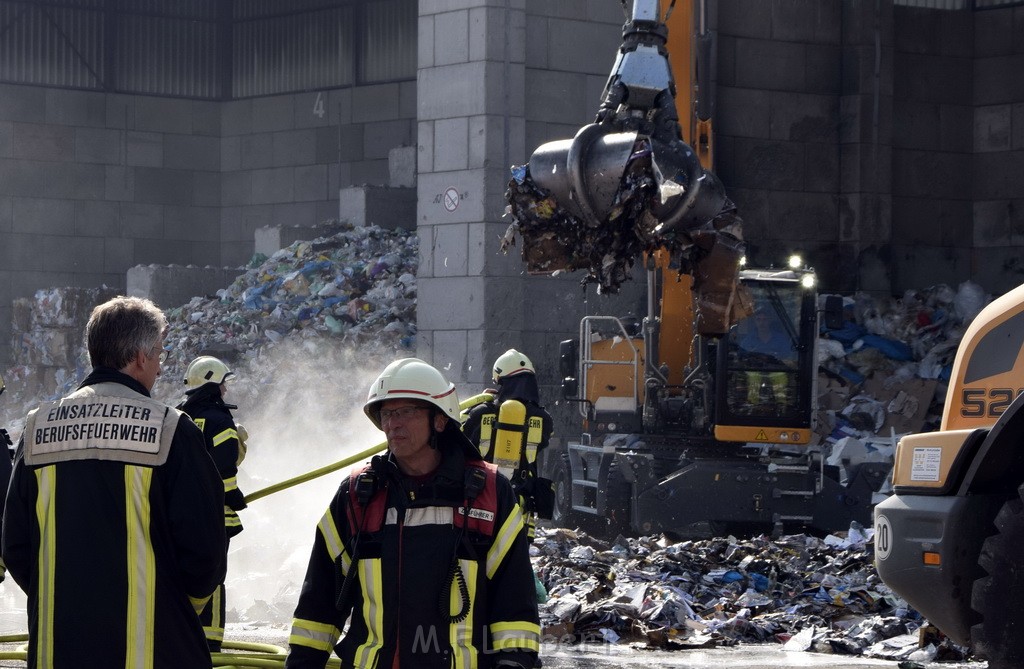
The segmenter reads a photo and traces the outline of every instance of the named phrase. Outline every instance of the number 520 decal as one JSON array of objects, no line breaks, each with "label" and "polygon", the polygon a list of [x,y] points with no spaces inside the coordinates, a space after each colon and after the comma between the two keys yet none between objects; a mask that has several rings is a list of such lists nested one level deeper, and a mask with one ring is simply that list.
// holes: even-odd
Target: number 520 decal
[{"label": "number 520 decal", "polygon": [[962,417],[997,417],[1001,416],[1017,396],[1024,393],[1024,389],[996,388],[989,389],[981,388],[965,388],[962,392],[961,408],[960,413]]}]

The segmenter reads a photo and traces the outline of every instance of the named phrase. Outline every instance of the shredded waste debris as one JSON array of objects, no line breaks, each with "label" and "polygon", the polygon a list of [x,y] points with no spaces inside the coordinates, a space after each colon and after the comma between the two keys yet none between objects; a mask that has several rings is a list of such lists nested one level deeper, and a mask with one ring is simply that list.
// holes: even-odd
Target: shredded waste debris
[{"label": "shredded waste debris", "polygon": [[649,140],[639,140],[629,157],[609,212],[601,222],[584,222],[532,179],[527,165],[513,167],[506,195],[506,213],[513,218],[500,247],[506,252],[515,245],[517,235],[523,238],[522,256],[530,273],[550,274],[562,271],[586,270],[581,284],[596,283],[599,293],[616,293],[623,282],[630,278],[633,265],[646,251],[667,250],[681,273],[699,274],[695,268],[707,255],[721,233],[741,239],[741,222],[734,206],[727,198],[719,211],[706,212],[707,221],[686,229],[663,230],[652,212],[655,202],[664,199],[667,190],[680,191],[684,186],[660,179]]},{"label": "shredded waste debris", "polygon": [[[918,662],[964,660],[967,650],[946,639],[939,640],[925,620],[879,580],[873,566],[873,531],[854,524],[848,532],[820,538],[802,534],[739,540],[732,536],[707,540],[675,542],[662,535],[602,541],[580,531],[541,527],[531,549],[536,573],[548,591],[540,604],[542,633],[545,639],[578,643],[634,643],[668,649],[701,648],[749,643],[779,642],[787,650],[853,655]],[[927,636],[925,645],[919,646],[919,633]]]},{"label": "shredded waste debris", "polygon": [[[244,273],[214,296],[197,296],[183,306],[164,307],[170,326],[164,342],[167,357],[153,394],[172,404],[181,398],[183,372],[192,359],[203,352],[222,356],[250,380],[245,387],[257,389],[272,377],[274,370],[254,364],[278,344],[300,342],[310,356],[324,355],[324,347],[358,349],[360,358],[390,360],[399,351],[411,352],[415,344],[416,271],[418,264],[418,238],[412,231],[340,223],[335,234],[310,241],[298,241],[268,257],[255,256]],[[37,291],[34,300],[17,300],[13,349],[16,364],[5,374],[10,393],[4,396],[1,409],[15,427],[38,402],[61,397],[74,389],[89,370],[88,356],[81,337],[91,308],[118,293],[110,289],[55,288]]]},{"label": "shredded waste debris", "polygon": [[415,345],[416,274],[419,243],[416,234],[404,229],[386,229],[373,225],[363,227],[342,223],[335,234],[310,241],[298,241],[266,258],[254,257],[248,270],[214,297],[196,297],[184,306],[167,309],[169,330],[164,343],[169,355],[156,393],[160,395],[168,383],[175,395],[180,394],[180,379],[185,368],[198,351],[228,351],[242,364],[260,359],[266,351],[287,340],[302,342],[315,357],[318,345],[356,349],[367,358],[391,359],[399,351],[411,351]]}]

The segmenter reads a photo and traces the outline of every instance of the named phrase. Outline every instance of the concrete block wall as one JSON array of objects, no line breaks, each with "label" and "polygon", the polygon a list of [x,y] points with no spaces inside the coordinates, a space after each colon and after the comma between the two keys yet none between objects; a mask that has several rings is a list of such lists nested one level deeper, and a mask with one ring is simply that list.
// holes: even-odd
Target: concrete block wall
[{"label": "concrete block wall", "polygon": [[510,221],[503,217],[509,165],[524,163],[540,142],[571,136],[595,114],[604,82],[615,58],[623,17],[620,6],[598,0],[572,0],[554,3],[537,0],[513,0],[505,6],[484,0],[429,0],[420,2],[417,177],[421,261],[418,280],[418,354],[441,365],[452,380],[471,393],[489,384],[492,361],[509,347],[519,347],[537,360],[543,395],[553,407],[556,399],[558,342],[577,333],[579,319],[587,310],[618,313],[613,302],[597,305],[593,292],[580,289],[579,276],[527,277],[517,247],[504,256],[498,248]]},{"label": "concrete block wall", "polygon": [[781,264],[794,250],[802,253],[835,283],[856,274],[856,256],[851,252],[839,253],[840,221],[845,163],[841,146],[844,61],[847,55],[842,32],[843,1],[835,0],[816,2],[749,2],[742,0],[723,0],[709,4],[711,29],[715,30],[717,62],[715,96],[715,168],[742,215],[750,262],[763,266]]},{"label": "concrete block wall", "polygon": [[973,246],[969,269],[976,281],[993,291],[1005,291],[1024,283],[1024,177],[1024,69],[1024,6],[977,13],[974,24],[973,99],[973,149]]},{"label": "concrete block wall", "polygon": [[306,93],[223,102],[220,124],[222,263],[228,265],[246,263],[253,253],[255,229],[270,226],[309,226],[338,217],[339,189],[362,184],[389,186],[389,152],[396,147],[416,144],[416,82],[408,81]]},{"label": "concrete block wall", "polygon": [[972,277],[973,178],[975,110],[972,98],[975,39],[973,21],[986,19],[990,12],[929,11],[916,8],[894,7],[894,63],[892,161],[892,291],[943,283],[955,285]]},{"label": "concrete block wall", "polygon": [[[124,289],[124,271],[139,264],[239,265],[250,259],[256,230],[268,226],[311,226],[338,215],[341,189],[359,184],[416,186],[416,219],[422,241],[420,353],[446,362],[455,381],[484,385],[492,359],[509,346],[536,347],[548,362],[541,380],[557,383],[552,365],[558,340],[573,335],[582,313],[636,313],[640,283],[616,301],[580,290],[577,276],[527,277],[517,253],[506,256],[498,252],[509,164],[523,163],[541,142],[569,137],[592,119],[621,38],[622,10],[615,0],[420,0],[417,81],[217,103],[0,85],[0,331],[10,327],[12,299],[46,285],[106,285]],[[716,38],[716,170],[741,210],[755,263],[779,262],[789,250],[803,250],[821,272],[825,290],[863,289],[883,293],[972,277],[994,292],[1021,281],[1024,136],[1024,7],[965,13],[920,10],[858,0],[720,0],[707,4]],[[397,169],[393,148],[415,147],[415,175],[406,150]],[[389,183],[391,171],[402,172],[401,183]]]},{"label": "concrete block wall", "polygon": [[[415,145],[416,82],[394,83],[221,103],[0,84],[0,332],[10,331],[13,298],[31,296],[36,289],[51,286],[106,286],[125,291],[127,269],[139,265],[242,266],[253,256],[255,229],[266,226],[310,226],[338,216],[338,189],[356,184],[388,185],[390,152],[397,147]],[[406,182],[410,180],[408,159],[395,163]],[[10,350],[0,346],[0,365],[10,360]]]},{"label": "concrete block wall", "polygon": [[420,238],[421,259],[418,274],[418,355],[437,363],[454,383],[483,382],[483,369],[488,369],[496,302],[503,297],[510,311],[517,314],[522,304],[519,281],[513,277],[514,260],[494,253],[502,213],[505,176],[510,157],[523,151],[524,77],[524,6],[522,0],[513,0],[505,6],[491,6],[483,0],[454,1],[424,0],[419,3],[418,64],[417,224]]},{"label": "concrete block wall", "polygon": [[217,290],[228,287],[244,270],[244,268],[203,267],[171,265],[139,265],[129,269],[126,274],[126,285],[125,294],[129,296],[149,298],[163,308],[180,306],[188,303],[193,297],[214,295]]},{"label": "concrete block wall", "polygon": [[[140,263],[220,263],[220,202],[219,107],[210,103],[0,84],[0,332],[10,332],[12,299],[32,296],[37,289],[53,286],[92,287],[104,285],[123,292],[127,268]],[[10,350],[0,347],[0,362],[10,361]]]},{"label": "concrete block wall", "polygon": [[548,141],[572,137],[582,125],[592,122],[597,111],[605,84],[621,43],[621,30],[625,17],[618,3],[595,0],[577,0],[559,3],[531,0],[526,5],[525,65],[526,89],[529,95],[525,109],[525,151],[516,160],[520,163],[525,162],[536,147]]},{"label": "concrete block wall", "polygon": [[339,189],[338,218],[358,226],[362,226],[374,224],[391,229],[398,227],[408,228],[415,225],[417,204],[415,189],[407,187],[373,186],[365,185]]}]

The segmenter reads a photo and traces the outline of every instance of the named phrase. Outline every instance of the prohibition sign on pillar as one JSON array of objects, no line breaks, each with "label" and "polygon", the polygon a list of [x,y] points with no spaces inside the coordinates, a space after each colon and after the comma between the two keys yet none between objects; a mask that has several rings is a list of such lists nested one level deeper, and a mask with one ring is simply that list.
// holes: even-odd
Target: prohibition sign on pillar
[{"label": "prohibition sign on pillar", "polygon": [[445,209],[449,212],[454,212],[458,207],[460,199],[460,195],[457,189],[453,187],[448,187],[443,194],[443,204]]}]

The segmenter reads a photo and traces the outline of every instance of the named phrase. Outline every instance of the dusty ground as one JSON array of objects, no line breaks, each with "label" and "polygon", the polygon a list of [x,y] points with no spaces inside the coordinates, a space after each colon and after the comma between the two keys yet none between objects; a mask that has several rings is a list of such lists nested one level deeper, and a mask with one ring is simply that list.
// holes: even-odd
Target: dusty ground
[{"label": "dusty ground", "polygon": [[[649,669],[653,666],[677,669],[705,669],[728,666],[732,669],[776,669],[790,667],[828,667],[832,669],[897,668],[897,662],[812,653],[782,651],[777,645],[744,645],[728,648],[682,650],[669,652],[621,645],[591,644],[585,647],[577,646],[545,647],[543,653],[544,667],[548,669]],[[287,626],[259,626],[229,623],[227,633],[228,640],[277,645],[282,648],[287,648]],[[985,663],[926,664],[927,669],[985,669]],[[26,667],[23,661],[0,659],[0,667]],[[0,644],[0,654],[14,650],[23,643]],[[0,617],[0,622],[10,622],[10,615]]]}]

